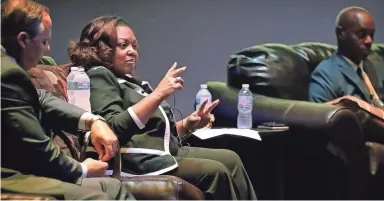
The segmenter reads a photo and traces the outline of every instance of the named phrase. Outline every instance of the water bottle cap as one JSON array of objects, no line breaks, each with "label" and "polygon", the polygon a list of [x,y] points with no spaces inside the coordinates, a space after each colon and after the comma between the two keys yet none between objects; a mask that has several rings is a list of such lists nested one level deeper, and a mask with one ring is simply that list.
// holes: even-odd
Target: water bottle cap
[{"label": "water bottle cap", "polygon": [[249,88],[249,84],[242,84],[242,88]]},{"label": "water bottle cap", "polygon": [[78,69],[79,72],[84,72],[84,68],[80,67]]},{"label": "water bottle cap", "polygon": [[75,71],[79,69],[78,67],[71,67],[71,69],[70,67],[71,71]]},{"label": "water bottle cap", "polygon": [[200,87],[202,89],[207,89],[207,85],[205,84],[201,84]]}]

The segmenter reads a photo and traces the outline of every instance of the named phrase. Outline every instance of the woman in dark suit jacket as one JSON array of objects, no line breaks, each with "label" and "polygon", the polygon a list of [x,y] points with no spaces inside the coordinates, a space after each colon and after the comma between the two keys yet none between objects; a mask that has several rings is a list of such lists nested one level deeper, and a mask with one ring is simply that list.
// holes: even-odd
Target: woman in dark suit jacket
[{"label": "woman in dark suit jacket", "polygon": [[218,103],[218,99],[212,103],[205,103],[196,111],[181,121],[175,123],[173,113],[170,107],[166,102],[166,98],[176,90],[181,90],[184,83],[183,79],[179,76],[187,67],[176,68],[176,63],[169,69],[165,76],[153,91],[148,83],[139,81],[133,76],[138,56],[138,44],[133,32],[124,20],[115,16],[103,16],[93,20],[84,27],[79,41],[72,43],[68,50],[72,64],[85,67],[91,80],[91,104],[93,113],[103,116],[118,136],[120,142],[123,146],[123,171],[125,176],[166,174],[180,177],[192,183],[205,192],[207,198],[227,200],[244,199],[256,199],[254,190],[239,156],[233,151],[181,146],[178,140],[194,130],[206,126],[212,118],[211,111]]}]

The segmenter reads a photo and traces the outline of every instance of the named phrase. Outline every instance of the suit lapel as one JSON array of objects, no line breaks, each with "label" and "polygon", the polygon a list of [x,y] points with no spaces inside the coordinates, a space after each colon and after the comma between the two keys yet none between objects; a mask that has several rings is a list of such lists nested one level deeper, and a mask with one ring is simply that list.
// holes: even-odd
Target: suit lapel
[{"label": "suit lapel", "polygon": [[335,60],[344,76],[354,85],[355,85],[364,97],[364,99],[370,102],[371,98],[367,90],[366,90],[364,82],[362,80],[357,73],[349,63],[340,55],[336,53],[335,52],[334,55]]}]

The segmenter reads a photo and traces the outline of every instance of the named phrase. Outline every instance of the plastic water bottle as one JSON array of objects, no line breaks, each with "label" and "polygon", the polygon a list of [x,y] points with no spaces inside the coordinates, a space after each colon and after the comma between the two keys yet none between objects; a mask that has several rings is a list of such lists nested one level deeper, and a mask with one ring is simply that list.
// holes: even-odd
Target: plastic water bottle
[{"label": "plastic water bottle", "polygon": [[73,80],[76,73],[77,73],[78,69],[78,67],[71,67],[71,71],[69,75],[67,77],[67,91],[68,101],[70,104],[74,104],[74,88],[75,88]]},{"label": "plastic water bottle", "polygon": [[74,95],[75,99],[73,104],[89,112],[91,112],[90,98],[90,80],[88,76],[84,71],[84,68],[80,67],[79,67],[78,71],[75,75],[73,79],[74,85]]},{"label": "plastic water bottle", "polygon": [[240,128],[248,129],[252,128],[252,113],[253,101],[253,97],[252,93],[249,89],[249,84],[242,84],[242,88],[239,93],[238,96],[238,110],[237,127]]},{"label": "plastic water bottle", "polygon": [[208,99],[208,103],[211,103],[212,101],[212,96],[210,92],[208,91],[207,86],[206,84],[201,84],[200,87],[200,89],[196,95],[196,107],[195,109],[197,110],[203,102],[207,99]]}]

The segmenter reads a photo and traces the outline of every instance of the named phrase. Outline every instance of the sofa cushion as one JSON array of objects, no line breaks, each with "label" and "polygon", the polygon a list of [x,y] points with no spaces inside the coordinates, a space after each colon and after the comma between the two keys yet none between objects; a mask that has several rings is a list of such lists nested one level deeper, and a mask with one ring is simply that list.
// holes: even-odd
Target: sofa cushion
[{"label": "sofa cushion", "polygon": [[241,84],[245,83],[250,84],[251,91],[255,93],[273,97],[277,97],[286,99],[307,100],[308,94],[308,85],[310,73],[308,70],[307,63],[302,57],[298,55],[294,49],[286,45],[280,44],[274,44],[270,43],[251,47],[243,50],[231,56],[228,66],[228,85],[237,88],[241,88]]},{"label": "sofa cushion", "polygon": [[296,53],[299,55],[307,62],[307,65],[309,72],[312,72],[321,61],[328,57],[336,50],[336,46],[331,45],[323,43],[311,42],[305,42],[295,45],[290,46],[296,51]]},{"label": "sofa cushion", "polygon": [[[250,84],[251,91],[255,93],[272,97],[308,101],[308,87],[311,73],[319,63],[331,55],[337,48],[336,46],[324,43],[314,42],[306,42],[293,45],[288,45],[273,43],[269,43],[253,46],[240,51],[232,55],[228,63],[228,85],[237,88],[241,88],[241,84],[245,83]],[[384,44],[374,44],[372,47],[372,53],[364,63],[364,68],[371,80],[380,98],[384,100],[384,90],[381,94],[381,90],[384,89]]]}]

